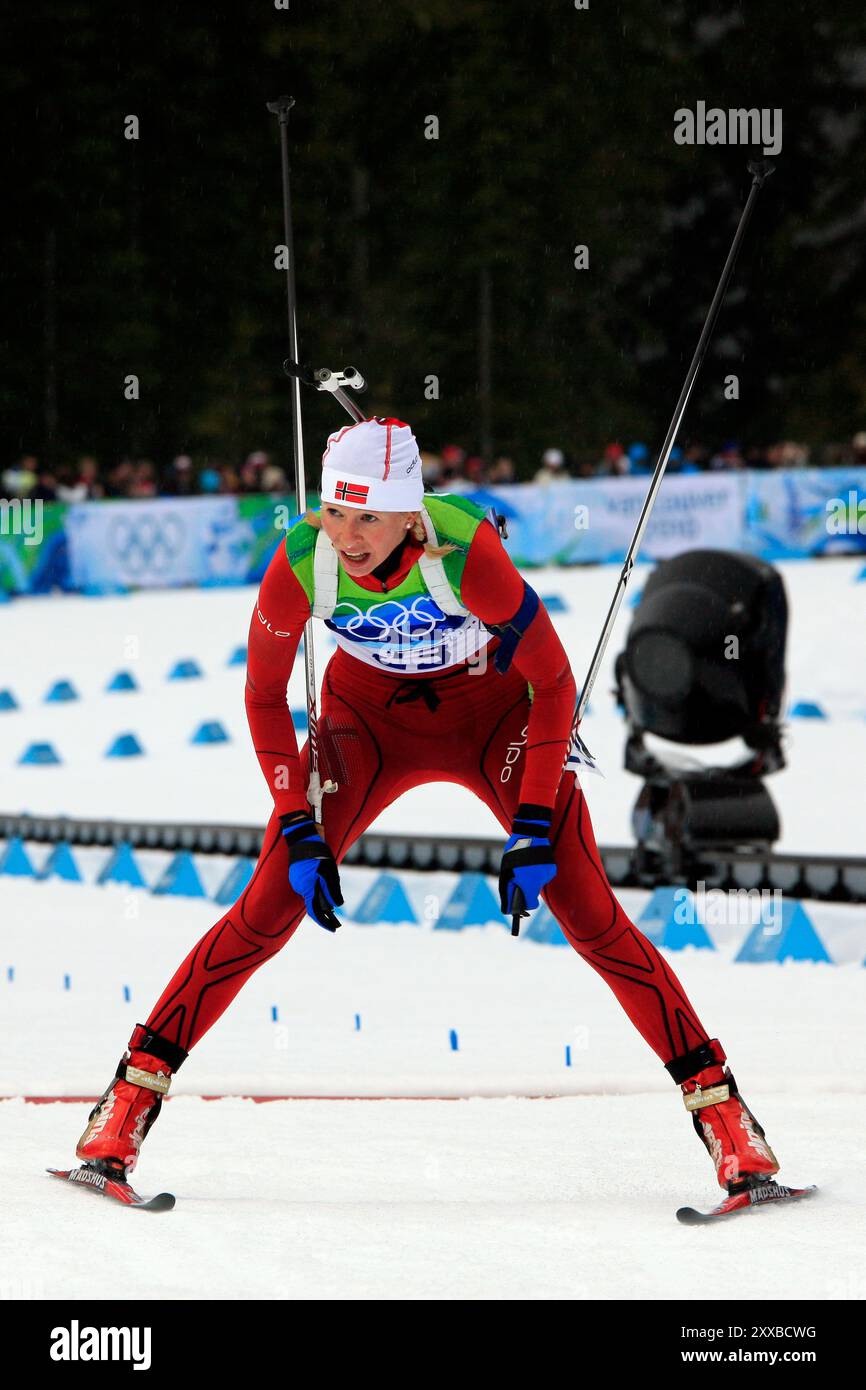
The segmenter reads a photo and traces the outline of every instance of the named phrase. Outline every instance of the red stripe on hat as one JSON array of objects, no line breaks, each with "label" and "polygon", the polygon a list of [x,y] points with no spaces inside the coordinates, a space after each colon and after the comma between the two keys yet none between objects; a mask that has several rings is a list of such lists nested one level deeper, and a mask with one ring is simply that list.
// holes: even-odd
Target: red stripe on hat
[{"label": "red stripe on hat", "polygon": [[389,473],[391,449],[392,435],[392,422],[386,422],[386,445],[384,467],[383,480],[387,479]]},{"label": "red stripe on hat", "polygon": [[322,457],[322,462],[323,466],[332,445],[338,444],[347,432],[355,428],[362,423],[366,423],[366,421],[359,421],[354,424],[342,428],[335,438],[330,440],[326,449]]}]

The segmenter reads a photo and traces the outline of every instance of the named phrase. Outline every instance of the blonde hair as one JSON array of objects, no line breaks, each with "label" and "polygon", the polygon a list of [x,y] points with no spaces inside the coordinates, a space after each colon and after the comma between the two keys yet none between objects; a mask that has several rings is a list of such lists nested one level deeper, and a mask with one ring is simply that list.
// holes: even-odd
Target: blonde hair
[{"label": "blonde hair", "polygon": [[[457,545],[447,543],[443,545],[435,545],[427,541],[425,528],[419,514],[409,529],[409,534],[417,541],[422,543],[425,554],[432,558],[440,558],[459,549]],[[304,520],[316,529],[321,529],[321,514],[308,508],[304,514]]]}]

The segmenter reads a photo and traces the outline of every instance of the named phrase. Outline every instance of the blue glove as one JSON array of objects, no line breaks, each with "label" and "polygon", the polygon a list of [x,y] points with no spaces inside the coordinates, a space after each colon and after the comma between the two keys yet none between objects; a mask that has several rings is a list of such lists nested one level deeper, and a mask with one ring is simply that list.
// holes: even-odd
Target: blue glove
[{"label": "blue glove", "polygon": [[556,874],[554,854],[549,838],[552,815],[550,808],[522,802],[518,807],[512,825],[512,832],[504,848],[499,877],[500,904],[503,914],[511,914],[514,889],[518,885],[523,893],[527,910],[537,908],[539,904],[539,893]]},{"label": "blue glove", "polygon": [[316,825],[310,813],[301,811],[280,817],[282,833],[287,842],[289,853],[289,881],[292,887],[305,901],[307,912],[319,925],[334,932],[341,924],[333,911],[334,906],[343,905],[344,901],[341,890],[337,865],[331,850],[318,833]]}]

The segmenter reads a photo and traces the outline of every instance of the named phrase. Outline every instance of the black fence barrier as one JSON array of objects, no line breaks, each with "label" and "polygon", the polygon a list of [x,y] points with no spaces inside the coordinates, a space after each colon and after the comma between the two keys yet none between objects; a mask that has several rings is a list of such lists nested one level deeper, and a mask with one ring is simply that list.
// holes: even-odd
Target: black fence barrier
[{"label": "black fence barrier", "polygon": [[[0,839],[19,837],[24,841],[99,847],[127,843],[134,848],[258,857],[264,828],[255,826],[119,820],[0,814]],[[722,848],[702,852],[700,863],[684,882],[692,888],[699,879],[707,889],[780,890],[793,898],[856,903],[866,902],[866,858],[804,854],[784,854],[741,849]],[[451,870],[498,874],[504,838],[382,834],[369,831],[349,848],[344,861],[351,865],[431,871]],[[654,864],[641,846],[600,846],[600,851],[608,878],[614,887],[650,888],[670,882],[669,875]]]}]

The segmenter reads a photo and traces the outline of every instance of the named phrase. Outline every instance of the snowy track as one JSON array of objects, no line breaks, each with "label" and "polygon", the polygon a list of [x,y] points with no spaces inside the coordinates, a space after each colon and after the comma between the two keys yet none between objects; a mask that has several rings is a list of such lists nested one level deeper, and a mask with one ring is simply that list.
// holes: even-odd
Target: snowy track
[{"label": "snowy track", "polygon": [[36,1298],[424,1299],[705,1299],[708,1266],[715,1295],[722,1299],[866,1297],[866,1237],[857,1141],[846,1120],[847,1099],[809,1093],[779,1101],[759,1093],[750,1098],[761,1117],[774,1110],[775,1134],[783,1127],[791,1179],[817,1177],[825,1190],[808,1207],[753,1213],[713,1230],[680,1228],[673,1217],[677,1205],[717,1200],[710,1169],[676,1096],[438,1102],[329,1102],[171,1101],[149,1137],[136,1180],[144,1192],[170,1187],[179,1197],[175,1211],[162,1217],[119,1209],[95,1196],[55,1184],[39,1171],[67,1148],[78,1123],[65,1105],[0,1104],[3,1176],[16,1184],[3,1214],[4,1267]]},{"label": "snowy track", "polygon": [[[26,1104],[22,1095],[96,1096],[108,1082],[133,1025],[145,1017],[184,955],[221,913],[210,901],[160,898],[141,890],[1,878],[0,891],[0,1137],[5,1209],[0,1234],[0,1298],[452,1299],[706,1299],[708,1268],[717,1298],[866,1298],[862,1133],[866,911],[822,905],[819,926],[837,964],[742,965],[732,962],[743,933],[718,933],[716,951],[667,953],[708,1030],[722,1039],[737,1079],[782,1162],[781,1180],[819,1183],[820,1198],[799,1208],[762,1211],[711,1229],[683,1229],[673,1218],[678,1205],[711,1206],[720,1191],[676,1089],[605,986],[571,949],[511,940],[505,926],[452,931],[346,923],[335,938],[306,921],[279,957],[255,974],[181,1070],[134,1175],[140,1191],[175,1190],[178,1208],[163,1217],[126,1210],[49,1180],[43,1169],[70,1164],[89,1103]],[[246,634],[252,590],[14,602],[4,616],[8,649],[19,661],[5,679],[23,708],[0,715],[3,810],[263,822],[269,806],[242,717],[243,668],[224,663]],[[790,770],[769,781],[784,818],[783,849],[860,854],[866,722],[866,647],[846,634],[864,631],[866,585],[853,583],[859,562],[783,566],[793,609],[789,666],[791,697],[822,701],[830,718],[791,723]],[[601,675],[585,732],[609,775],[586,783],[599,840],[627,842],[637,781],[620,770],[623,731]],[[555,617],[578,673],[585,668],[615,576],[611,569],[536,574],[538,592],[563,594],[570,610]],[[458,787],[413,791],[384,815],[377,828],[498,835],[489,813]],[[65,761],[60,768],[14,766],[25,744],[50,738]],[[186,740],[198,722],[222,718],[234,739],[228,745],[190,748]],[[139,760],[104,759],[110,737],[135,730],[149,753]],[[202,662],[205,680],[166,683],[168,666],[187,655]],[[81,703],[45,705],[41,695],[62,676],[79,686]],[[131,667],[143,688],[135,695],[100,694],[111,674]],[[360,899],[364,870],[345,870],[347,909]],[[323,1097],[256,1104],[241,1095]],[[625,908],[637,918],[645,895],[623,893]],[[424,890],[441,894],[451,878],[431,875]],[[289,704],[304,704],[296,675]]]}]

